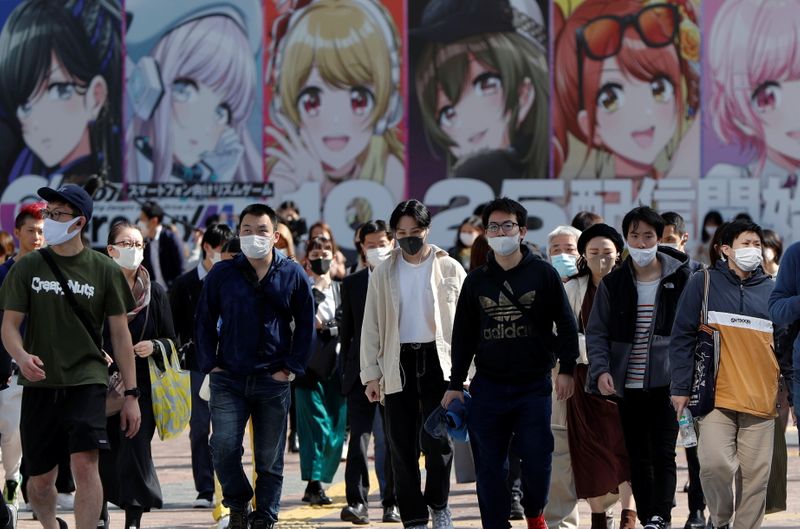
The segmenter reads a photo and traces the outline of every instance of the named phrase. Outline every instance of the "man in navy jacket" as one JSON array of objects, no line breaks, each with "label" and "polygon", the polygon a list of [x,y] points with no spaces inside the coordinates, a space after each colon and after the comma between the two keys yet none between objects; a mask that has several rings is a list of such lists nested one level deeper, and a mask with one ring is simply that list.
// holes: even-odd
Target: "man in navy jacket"
[{"label": "man in navy jacket", "polygon": [[[195,322],[196,360],[201,371],[210,374],[213,463],[222,487],[224,505],[231,509],[229,529],[272,528],[277,521],[282,484],[283,459],[290,394],[289,383],[296,376],[304,373],[313,340],[315,312],[314,302],[307,276],[302,267],[273,248],[278,238],[276,213],[264,204],[252,204],[243,210],[240,216],[239,232],[242,254],[229,261],[220,262],[210,270],[204,281]],[[245,424],[252,417],[255,467],[257,476],[255,490],[257,510],[248,519],[247,508],[254,493],[242,468],[242,446]]]}]

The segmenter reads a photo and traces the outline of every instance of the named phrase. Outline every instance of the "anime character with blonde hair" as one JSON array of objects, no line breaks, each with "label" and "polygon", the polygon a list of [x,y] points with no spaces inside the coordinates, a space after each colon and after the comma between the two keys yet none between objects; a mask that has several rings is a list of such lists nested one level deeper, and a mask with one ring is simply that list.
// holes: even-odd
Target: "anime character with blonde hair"
[{"label": "anime character with blonde hair", "polygon": [[[628,178],[638,181],[645,177],[694,176],[699,172],[699,140],[693,143],[688,139],[699,135],[699,127],[691,127],[698,108],[699,33],[693,4],[689,2],[626,0],[585,0],[570,12],[556,32],[554,61],[557,66],[554,75],[554,172],[561,177]],[[594,171],[584,174],[590,155],[594,155]],[[571,161],[570,150],[576,154]]]},{"label": "anime character with blonde hair", "polygon": [[432,0],[425,8],[420,26],[412,30],[412,35],[425,43],[415,69],[416,91],[425,131],[432,143],[447,152],[448,172],[452,174],[458,164],[476,155],[503,152],[519,178],[546,178],[548,173],[548,113],[549,85],[544,17],[535,2],[486,0],[475,2],[454,3],[440,0]]},{"label": "anime character with blonde hair", "polygon": [[138,46],[150,39],[149,27],[141,27],[152,23],[136,11],[157,9],[165,17],[171,17],[175,23],[134,66],[128,80],[129,91],[132,95],[134,116],[128,139],[133,148],[128,157],[128,180],[138,182],[263,181],[260,150],[250,136],[248,121],[260,96],[256,59],[261,33],[252,28],[244,16],[261,17],[261,11],[257,2],[170,1],[167,6],[159,2],[139,0],[127,4],[135,15],[131,31],[126,39],[130,47],[132,39]]},{"label": "anime character with blonde hair", "polygon": [[737,145],[753,155],[752,163],[744,167],[722,164],[715,165],[706,176],[711,177],[779,177],[782,187],[796,188],[800,159],[800,38],[800,0],[765,1],[751,0],[728,0],[722,4],[711,26],[708,50],[708,58],[713,85],[710,94],[710,111],[714,131],[723,143]]},{"label": "anime character with blonde hair", "polygon": [[267,126],[266,131],[276,142],[267,148],[269,175],[276,196],[295,190],[306,182],[320,182],[323,198],[339,182],[354,179],[371,180],[385,185],[396,201],[405,197],[404,153],[397,128],[403,113],[400,90],[401,58],[400,43],[394,23],[385,8],[373,0],[318,0],[292,13],[284,36],[278,45],[273,69],[274,81],[271,115],[277,126]]}]

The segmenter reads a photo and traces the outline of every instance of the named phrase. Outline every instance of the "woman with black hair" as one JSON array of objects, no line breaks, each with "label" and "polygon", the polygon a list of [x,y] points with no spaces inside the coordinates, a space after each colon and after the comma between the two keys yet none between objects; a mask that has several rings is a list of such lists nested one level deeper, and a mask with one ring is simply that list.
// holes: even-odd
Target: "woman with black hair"
[{"label": "woman with black hair", "polygon": [[463,265],[466,271],[470,271],[471,250],[477,238],[484,234],[484,229],[480,217],[473,215],[463,220],[459,227],[454,247],[448,250],[448,255]]},{"label": "woman with black hair", "polygon": [[122,64],[121,53],[122,11],[119,0],[65,0],[61,2],[42,0],[24,0],[12,12],[0,33],[0,103],[4,115],[15,117],[25,144],[12,166],[9,181],[24,175],[63,175],[63,181],[81,184],[94,175],[121,182],[121,98]]},{"label": "woman with black hair", "polygon": [[716,210],[712,210],[707,212],[703,220],[700,237],[701,241],[696,250],[695,259],[705,265],[714,264],[710,259],[710,253],[713,252],[713,240],[715,236],[721,228],[723,224],[723,219],[720,213]]},{"label": "woman with black hair", "polygon": [[[170,351],[175,337],[169,300],[163,288],[149,277],[149,273],[141,264],[143,259],[144,239],[140,229],[126,221],[115,223],[110,229],[107,249],[109,256],[120,266],[134,297],[136,305],[128,315],[128,324],[136,358],[136,372],[142,421],[139,433],[130,439],[126,437],[120,427],[119,416],[108,417],[107,430],[109,434],[110,450],[101,452],[100,461],[100,471],[104,493],[104,506],[98,527],[108,527],[109,516],[105,502],[111,502],[125,510],[125,529],[140,529],[142,513],[162,506],[162,496],[151,453],[151,443],[156,427],[153,407],[148,357],[152,356],[160,368],[164,368],[160,350]],[[103,343],[110,344],[110,340],[106,338]],[[113,349],[108,353],[114,358]]]}]

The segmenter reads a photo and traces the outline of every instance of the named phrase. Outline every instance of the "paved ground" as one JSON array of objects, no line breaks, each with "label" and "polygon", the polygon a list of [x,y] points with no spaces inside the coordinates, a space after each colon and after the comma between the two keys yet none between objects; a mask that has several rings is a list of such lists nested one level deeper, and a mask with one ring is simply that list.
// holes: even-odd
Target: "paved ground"
[{"label": "paved ground", "polygon": [[[143,528],[163,528],[182,529],[209,528],[214,526],[210,510],[191,509],[191,504],[195,496],[192,483],[188,436],[166,442],[154,441],[154,455],[164,494],[165,509],[144,515]],[[347,528],[355,526],[339,521],[339,512],[344,503],[344,487],[342,481],[344,463],[340,467],[335,483],[327,490],[335,502],[334,506],[311,508],[300,502],[304,486],[299,477],[299,463],[297,454],[288,454],[286,460],[284,496],[279,527],[292,528]],[[789,498],[787,511],[767,516],[763,528],[800,528],[800,462],[796,430],[792,430],[787,436],[789,447]],[[454,485],[451,494],[451,505],[455,522],[457,528],[480,527],[480,521],[473,484]],[[678,529],[687,517],[686,494],[678,493],[678,507],[672,512]],[[21,512],[18,528],[30,529],[42,527],[36,522],[31,520],[31,513]],[[112,529],[122,529],[123,515],[120,511],[111,511]],[[686,479],[685,462],[681,456],[679,460],[679,474],[678,483],[681,490]],[[588,506],[582,502],[581,509],[581,527],[589,527]],[[400,529],[400,525],[375,523],[371,526],[388,529],[394,527]],[[74,529],[74,523],[71,513],[63,513],[64,517]],[[380,519],[379,507],[372,510],[373,517]],[[525,527],[524,522],[515,522],[513,528]],[[377,498],[373,505],[378,505]]]}]

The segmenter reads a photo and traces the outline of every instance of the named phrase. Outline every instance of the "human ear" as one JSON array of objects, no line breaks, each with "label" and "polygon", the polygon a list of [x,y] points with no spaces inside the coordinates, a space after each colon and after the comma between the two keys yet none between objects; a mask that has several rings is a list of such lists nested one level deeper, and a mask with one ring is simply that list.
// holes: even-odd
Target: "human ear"
[{"label": "human ear", "polygon": [[516,126],[519,127],[529,114],[535,101],[536,95],[535,89],[529,77],[525,77],[522,84],[518,89],[518,93],[519,109]]},{"label": "human ear", "polygon": [[108,98],[108,86],[105,80],[102,76],[95,76],[90,83],[86,93],[86,106],[90,110],[93,121],[97,119]]}]

